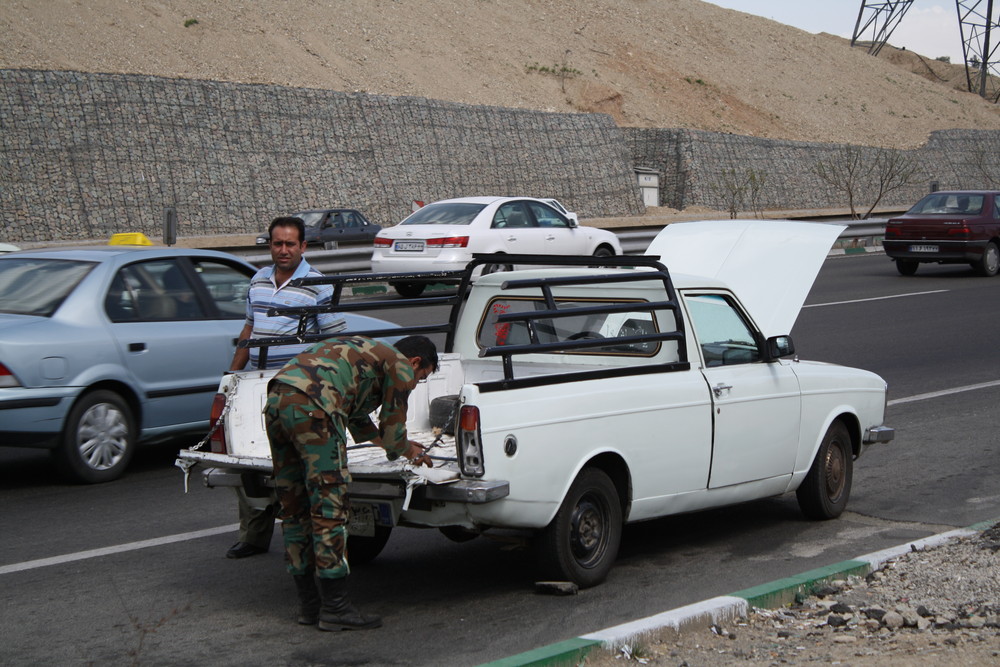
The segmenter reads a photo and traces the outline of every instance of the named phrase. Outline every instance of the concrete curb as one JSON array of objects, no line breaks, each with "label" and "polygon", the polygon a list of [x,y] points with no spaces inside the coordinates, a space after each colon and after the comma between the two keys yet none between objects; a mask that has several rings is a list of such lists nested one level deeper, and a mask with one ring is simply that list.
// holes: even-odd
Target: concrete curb
[{"label": "concrete curb", "polygon": [[822,583],[851,576],[864,576],[880,568],[889,560],[909,552],[933,547],[961,537],[971,536],[994,525],[997,520],[989,520],[965,528],[934,535],[797,575],[710,599],[623,624],[608,628],[482,665],[479,667],[528,667],[578,665],[595,648],[615,648],[633,643],[636,639],[660,630],[669,629],[679,632],[705,628],[718,623],[730,621],[745,616],[752,608],[776,608],[794,602],[797,596],[808,593]]}]

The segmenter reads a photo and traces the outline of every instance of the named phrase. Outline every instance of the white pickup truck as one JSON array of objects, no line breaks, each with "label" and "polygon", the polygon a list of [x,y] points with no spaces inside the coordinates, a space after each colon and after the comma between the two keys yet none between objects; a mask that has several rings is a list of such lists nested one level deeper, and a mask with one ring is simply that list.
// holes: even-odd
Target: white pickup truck
[{"label": "white pickup truck", "polygon": [[[389,463],[379,447],[349,442],[352,562],[376,557],[395,526],[437,527],[457,542],[492,528],[521,529],[533,536],[542,576],[590,587],[603,581],[615,561],[624,524],[795,492],[804,515],[817,519],[837,518],[845,507],[851,490],[853,462],[868,444],[891,441],[894,430],[883,425],[887,384],[868,371],[799,360],[788,334],[840,226],[780,221],[716,221],[669,225],[654,241],[644,257],[603,258],[595,269],[594,258],[546,258],[547,268],[524,268],[538,257],[505,256],[518,270],[477,276],[496,257],[473,260],[456,295],[405,301],[405,305],[449,303],[449,323],[369,333],[374,336],[443,332],[447,337],[439,370],[410,395],[409,436],[428,445],[436,467],[414,469],[401,460]],[[271,466],[262,413],[270,371],[251,370],[225,375],[219,389],[211,451],[182,450],[178,464],[201,469],[207,486],[248,484],[266,490]],[[325,278],[336,285],[400,277],[368,274]],[[375,303],[349,300],[333,306],[341,311],[371,311]]]}]

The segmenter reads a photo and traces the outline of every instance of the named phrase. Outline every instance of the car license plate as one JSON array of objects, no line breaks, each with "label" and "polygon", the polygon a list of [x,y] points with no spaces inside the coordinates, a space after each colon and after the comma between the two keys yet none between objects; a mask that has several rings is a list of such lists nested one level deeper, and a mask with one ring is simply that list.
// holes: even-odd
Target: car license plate
[{"label": "car license plate", "polygon": [[397,241],[394,246],[396,251],[403,252],[422,252],[424,249],[424,241]]},{"label": "car license plate", "polygon": [[392,527],[393,523],[390,503],[378,502],[365,502],[351,501],[351,509],[348,526],[349,535],[366,536],[375,536],[375,526],[379,525]]},{"label": "car license plate", "polygon": [[912,252],[920,252],[935,253],[939,251],[939,246],[935,245],[911,245],[909,249],[911,253]]}]

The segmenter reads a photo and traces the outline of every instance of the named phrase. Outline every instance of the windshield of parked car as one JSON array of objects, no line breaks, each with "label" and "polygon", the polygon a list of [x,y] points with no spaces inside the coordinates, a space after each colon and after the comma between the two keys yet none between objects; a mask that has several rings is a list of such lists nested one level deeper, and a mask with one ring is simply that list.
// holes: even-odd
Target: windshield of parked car
[{"label": "windshield of parked car", "polygon": [[0,259],[0,312],[50,317],[77,285],[96,264],[89,262],[50,259],[44,258],[26,258],[11,257]]},{"label": "windshield of parked car", "polygon": [[401,222],[400,225],[427,224],[450,225],[469,225],[476,216],[485,208],[486,204],[470,203],[442,203],[438,204],[431,204],[419,209]]},{"label": "windshield of parked car", "polygon": [[984,201],[984,195],[980,194],[950,193],[932,193],[922,199],[907,212],[908,215],[926,215],[947,214],[978,215],[982,213]]}]

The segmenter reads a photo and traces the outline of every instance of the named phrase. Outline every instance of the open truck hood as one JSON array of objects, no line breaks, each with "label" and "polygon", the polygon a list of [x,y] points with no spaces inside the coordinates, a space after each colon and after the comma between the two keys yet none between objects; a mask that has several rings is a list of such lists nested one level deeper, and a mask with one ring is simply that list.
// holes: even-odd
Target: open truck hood
[{"label": "open truck hood", "polygon": [[766,337],[789,334],[808,293],[832,245],[846,226],[821,223],[753,220],[727,220],[723,221],[701,221],[670,224],[657,235],[646,250],[645,255],[659,256],[670,272],[712,277],[725,282],[738,296]]}]

